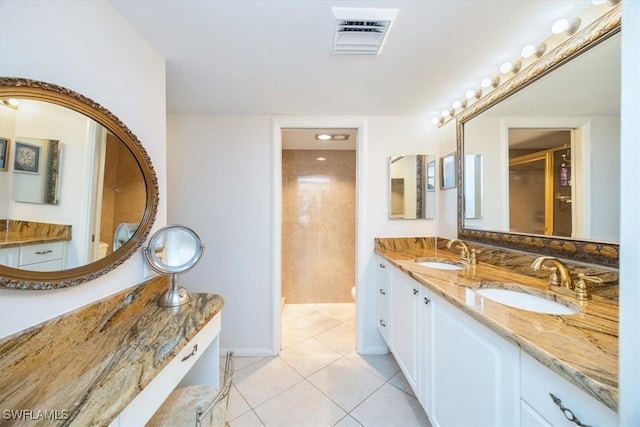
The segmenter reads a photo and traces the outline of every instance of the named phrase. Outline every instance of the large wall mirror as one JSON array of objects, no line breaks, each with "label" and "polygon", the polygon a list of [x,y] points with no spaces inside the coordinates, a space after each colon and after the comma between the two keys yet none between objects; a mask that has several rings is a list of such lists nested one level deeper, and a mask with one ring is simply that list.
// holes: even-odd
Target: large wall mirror
[{"label": "large wall mirror", "polygon": [[[45,231],[65,229],[64,253],[58,267],[50,268],[5,262],[0,256],[0,287],[22,289],[52,289],[78,285],[107,273],[125,261],[141,246],[151,229],[158,208],[158,188],[156,176],[149,157],[139,140],[119,119],[100,105],[78,93],[52,84],[19,78],[0,78],[0,137],[7,141],[6,167],[0,174],[0,251],[18,250],[39,243],[40,234],[31,235],[36,224]],[[23,146],[33,149],[40,165],[31,162],[31,170],[22,170],[15,149]],[[39,190],[25,183],[25,179],[41,179],[55,189],[54,197],[48,200],[34,196]],[[55,141],[55,181],[52,185],[47,176],[52,174],[45,155],[51,141]]]},{"label": "large wall mirror", "polygon": [[[481,214],[467,212],[469,195],[464,184],[459,187],[459,237],[471,240],[539,253],[549,253],[586,262],[617,266],[619,246],[620,166],[620,8],[616,7],[567,41],[542,57],[457,117],[458,150],[465,155],[459,157],[483,156]],[[468,170],[468,163],[459,161],[462,183],[477,177],[477,172]]]},{"label": "large wall mirror", "polygon": [[422,154],[415,155],[392,155],[389,160],[389,219],[433,219],[435,215],[435,201],[436,165],[435,156]]}]

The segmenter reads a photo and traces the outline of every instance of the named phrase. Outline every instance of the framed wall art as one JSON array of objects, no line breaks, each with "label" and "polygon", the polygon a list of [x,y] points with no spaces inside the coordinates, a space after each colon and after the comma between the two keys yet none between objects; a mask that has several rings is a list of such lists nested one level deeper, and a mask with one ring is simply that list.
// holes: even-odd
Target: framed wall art
[{"label": "framed wall art", "polygon": [[40,153],[40,148],[39,146],[22,142],[16,141],[15,145],[14,166],[14,171],[19,172],[23,172],[37,174],[39,173]]}]

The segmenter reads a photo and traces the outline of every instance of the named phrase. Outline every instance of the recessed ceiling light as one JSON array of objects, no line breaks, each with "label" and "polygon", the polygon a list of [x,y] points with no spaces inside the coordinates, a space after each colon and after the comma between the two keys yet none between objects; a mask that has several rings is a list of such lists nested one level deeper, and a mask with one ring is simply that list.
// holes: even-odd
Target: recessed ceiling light
[{"label": "recessed ceiling light", "polygon": [[338,141],[345,141],[349,139],[350,135],[348,134],[326,134],[322,133],[324,134],[317,134],[315,135],[315,139],[325,141],[333,140]]},{"label": "recessed ceiling light", "polygon": [[317,157],[316,160],[318,161],[322,161],[320,162],[325,161],[326,161],[326,158],[324,157]]}]

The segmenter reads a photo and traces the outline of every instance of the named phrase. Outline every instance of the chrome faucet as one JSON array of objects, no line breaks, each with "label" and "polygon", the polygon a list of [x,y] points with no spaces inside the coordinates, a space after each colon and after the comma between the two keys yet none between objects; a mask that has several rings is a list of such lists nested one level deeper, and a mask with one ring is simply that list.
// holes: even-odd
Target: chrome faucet
[{"label": "chrome faucet", "polygon": [[[565,265],[558,258],[546,256],[542,256],[535,259],[531,266],[532,271],[547,270],[552,271],[548,285],[551,286],[559,286],[573,290],[574,288],[573,282],[569,272]],[[554,263],[554,267],[548,267],[543,264],[548,261]]]},{"label": "chrome faucet", "polygon": [[458,239],[452,239],[447,243],[446,247],[450,249],[454,244],[458,244],[456,247],[460,249],[460,260],[468,262],[471,264],[477,264],[476,254],[481,252],[475,249],[470,249],[467,244],[462,241]]}]

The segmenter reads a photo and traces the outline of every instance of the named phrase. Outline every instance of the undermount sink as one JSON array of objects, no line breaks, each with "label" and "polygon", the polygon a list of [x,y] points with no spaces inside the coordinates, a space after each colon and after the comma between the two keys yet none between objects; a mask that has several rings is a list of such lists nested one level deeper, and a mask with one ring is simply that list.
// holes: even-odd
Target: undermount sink
[{"label": "undermount sink", "polygon": [[459,264],[452,261],[440,260],[418,259],[415,262],[419,265],[430,268],[435,269],[456,271],[457,270],[461,270],[465,267]]},{"label": "undermount sink", "polygon": [[579,312],[580,308],[571,302],[562,300],[556,301],[541,295],[535,295],[520,290],[500,288],[482,288],[475,290],[476,294],[496,302],[506,305],[524,310],[535,312],[548,314],[565,315],[575,314]]}]

